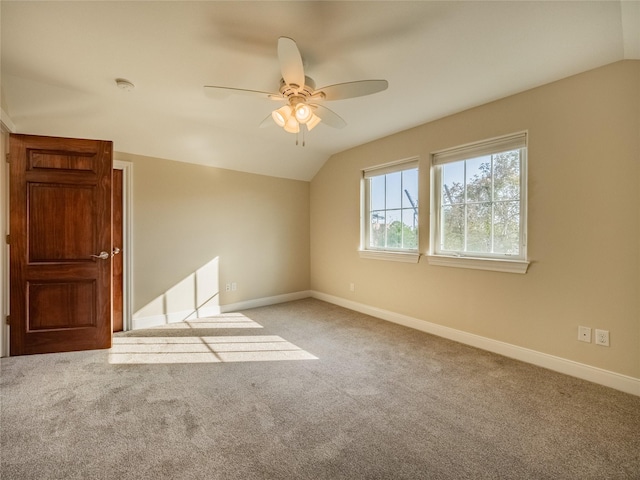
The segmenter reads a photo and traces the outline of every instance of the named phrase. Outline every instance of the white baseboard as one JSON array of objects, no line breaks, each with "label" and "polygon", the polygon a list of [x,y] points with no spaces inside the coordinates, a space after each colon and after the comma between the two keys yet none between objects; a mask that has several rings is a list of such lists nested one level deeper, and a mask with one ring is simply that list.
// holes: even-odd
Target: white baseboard
[{"label": "white baseboard", "polygon": [[311,291],[308,290],[302,291],[290,293],[244,301],[236,303],[223,305],[221,307],[221,313],[224,313],[241,310],[261,307],[307,298],[312,296]]},{"label": "white baseboard", "polygon": [[635,395],[640,396],[640,379],[624,375],[533,350],[499,341],[396,313],[316,291],[311,291],[311,297],[362,313],[448,339],[485,350],[571,376],[575,377]]},{"label": "white baseboard", "polygon": [[229,312],[266,306],[307,298],[311,296],[311,292],[307,290],[274,296],[254,299],[236,303],[217,306],[213,306],[201,308],[196,311],[189,310],[136,318],[132,319],[132,330],[148,328],[200,318],[218,315]]},{"label": "white baseboard", "polygon": [[198,309],[197,311],[189,310],[143,317],[132,318],[132,330],[148,328],[174,323],[178,323],[184,321],[193,319],[218,315],[221,313],[221,308],[217,306],[211,306]]}]

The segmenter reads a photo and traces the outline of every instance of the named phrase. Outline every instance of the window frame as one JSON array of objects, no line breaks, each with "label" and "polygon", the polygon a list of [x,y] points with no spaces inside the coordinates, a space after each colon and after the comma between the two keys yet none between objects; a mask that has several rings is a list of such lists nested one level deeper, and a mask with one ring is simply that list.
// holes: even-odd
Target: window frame
[{"label": "window frame", "polygon": [[[527,186],[528,170],[527,166],[528,132],[525,131],[489,139],[431,153],[430,171],[431,191],[430,249],[426,259],[431,265],[487,270],[525,274],[529,264],[527,254]],[[519,255],[506,254],[446,251],[440,249],[441,237],[442,191],[443,165],[472,159],[487,155],[500,153],[520,148],[520,226]]]},{"label": "window frame", "polygon": [[[399,248],[369,248],[370,230],[371,225],[370,218],[370,196],[369,179],[375,177],[408,170],[416,169],[418,183],[420,183],[420,178],[419,157],[416,156],[368,168],[362,170],[361,183],[361,233],[359,253],[361,258],[395,261],[411,263],[417,263],[420,257],[419,248],[420,212],[419,205],[415,205],[418,209],[416,237],[417,235],[417,244],[415,249]],[[420,192],[418,187],[418,198]]]}]

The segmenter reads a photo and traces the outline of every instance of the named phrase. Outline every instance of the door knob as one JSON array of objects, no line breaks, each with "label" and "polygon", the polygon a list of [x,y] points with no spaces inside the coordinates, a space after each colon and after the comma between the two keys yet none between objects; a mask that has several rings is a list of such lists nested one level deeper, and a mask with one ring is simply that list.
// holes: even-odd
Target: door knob
[{"label": "door knob", "polygon": [[111,257],[110,256],[106,251],[102,251],[99,255],[91,255],[91,257],[92,257],[105,260]]}]

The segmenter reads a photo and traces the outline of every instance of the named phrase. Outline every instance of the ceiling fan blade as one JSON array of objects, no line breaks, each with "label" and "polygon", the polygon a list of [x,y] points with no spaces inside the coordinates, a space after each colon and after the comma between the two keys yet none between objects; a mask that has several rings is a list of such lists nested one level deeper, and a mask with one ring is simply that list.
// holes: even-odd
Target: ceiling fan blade
[{"label": "ceiling fan blade", "polygon": [[310,106],[315,110],[316,115],[321,118],[322,122],[329,126],[340,129],[345,127],[346,123],[344,119],[337,114],[331,110],[321,105],[314,104]]},{"label": "ceiling fan blade", "polygon": [[255,96],[259,96],[269,98],[275,98],[279,100],[283,99],[282,95],[276,93],[253,90],[219,86],[207,86],[209,85],[205,86],[205,93],[211,96],[215,96],[217,92],[218,93],[224,92],[229,93]]},{"label": "ceiling fan blade", "polygon": [[259,128],[264,128],[271,127],[276,125],[274,121],[273,122],[272,114],[270,114],[259,124]]},{"label": "ceiling fan blade", "polygon": [[278,40],[278,56],[282,73],[282,77],[288,85],[296,85],[301,91],[305,84],[305,77],[303,64],[301,55],[295,41],[293,39],[286,37],[280,37]]},{"label": "ceiling fan blade", "polygon": [[340,100],[373,94],[388,89],[388,82],[385,80],[361,80],[363,81],[358,81],[343,83],[328,86],[317,90],[316,92],[323,92],[325,100]]}]

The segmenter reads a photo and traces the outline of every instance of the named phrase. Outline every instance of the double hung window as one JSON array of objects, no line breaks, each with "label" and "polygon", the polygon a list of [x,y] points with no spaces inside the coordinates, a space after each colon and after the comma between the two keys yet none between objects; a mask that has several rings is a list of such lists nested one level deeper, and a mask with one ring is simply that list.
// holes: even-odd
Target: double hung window
[{"label": "double hung window", "polygon": [[[418,159],[410,160],[365,170],[363,175],[364,189],[363,235],[361,251],[365,256],[399,260],[402,254],[413,254],[411,258],[404,256],[405,261],[418,261]],[[376,253],[386,253],[389,255],[376,255]],[[401,255],[393,258],[394,253]]]},{"label": "double hung window", "polygon": [[[437,263],[437,256],[522,262],[522,267],[514,266],[502,267],[518,271],[522,268],[526,271],[526,166],[527,138],[525,132],[435,153],[432,159],[432,177],[433,181],[432,198],[435,214],[432,219],[432,245],[430,263]],[[471,262],[469,268],[487,268],[477,263]]]}]

